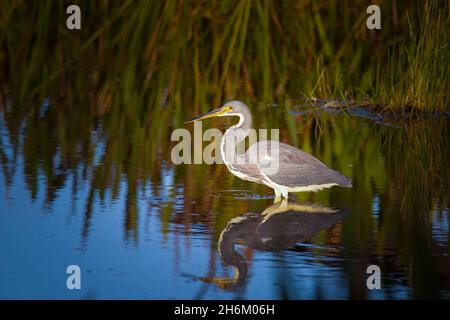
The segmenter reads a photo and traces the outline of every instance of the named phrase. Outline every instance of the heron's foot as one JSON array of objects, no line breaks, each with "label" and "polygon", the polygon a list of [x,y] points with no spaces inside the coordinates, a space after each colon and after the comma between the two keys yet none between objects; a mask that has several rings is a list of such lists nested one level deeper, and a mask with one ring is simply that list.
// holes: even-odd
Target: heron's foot
[{"label": "heron's foot", "polygon": [[222,289],[226,289],[233,286],[237,283],[237,280],[233,278],[210,277],[209,277],[204,277],[200,278],[200,280],[206,283],[211,283],[215,284],[218,288]]},{"label": "heron's foot", "polygon": [[261,214],[263,216],[264,216],[263,222],[267,220],[267,219],[275,214],[283,212],[285,212],[288,206],[288,202],[286,198],[285,200],[284,198],[278,202],[275,203],[271,206],[265,209]]},{"label": "heron's foot", "polygon": [[274,199],[274,204],[281,202],[283,199],[281,196],[282,195],[276,195]]}]

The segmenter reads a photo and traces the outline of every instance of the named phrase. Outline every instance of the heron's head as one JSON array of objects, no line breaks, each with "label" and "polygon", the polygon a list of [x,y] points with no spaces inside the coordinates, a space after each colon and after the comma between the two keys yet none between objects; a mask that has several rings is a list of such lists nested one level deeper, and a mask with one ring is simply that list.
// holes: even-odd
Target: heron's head
[{"label": "heron's head", "polygon": [[234,116],[244,116],[250,113],[248,107],[241,101],[236,100],[232,101],[226,103],[221,107],[211,111],[199,116],[197,116],[185,122],[186,123],[192,122],[196,120],[202,120],[215,117]]}]

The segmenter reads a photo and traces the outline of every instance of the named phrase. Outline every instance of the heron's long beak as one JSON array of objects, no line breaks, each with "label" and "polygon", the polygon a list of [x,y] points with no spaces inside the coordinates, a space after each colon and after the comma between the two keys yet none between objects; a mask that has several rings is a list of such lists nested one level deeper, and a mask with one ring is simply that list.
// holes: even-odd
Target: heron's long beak
[{"label": "heron's long beak", "polygon": [[197,120],[202,120],[210,118],[219,116],[224,114],[228,112],[229,111],[222,107],[217,109],[216,109],[199,116],[193,118],[189,120],[185,121],[185,123],[189,123],[194,121]]}]

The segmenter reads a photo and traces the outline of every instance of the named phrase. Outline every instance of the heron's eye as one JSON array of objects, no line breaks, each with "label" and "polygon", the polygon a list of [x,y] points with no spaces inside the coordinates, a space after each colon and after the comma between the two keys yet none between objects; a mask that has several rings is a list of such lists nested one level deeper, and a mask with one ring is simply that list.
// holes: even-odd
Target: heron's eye
[{"label": "heron's eye", "polygon": [[233,111],[233,107],[228,105],[228,106],[225,107],[225,111],[228,112],[232,112]]}]

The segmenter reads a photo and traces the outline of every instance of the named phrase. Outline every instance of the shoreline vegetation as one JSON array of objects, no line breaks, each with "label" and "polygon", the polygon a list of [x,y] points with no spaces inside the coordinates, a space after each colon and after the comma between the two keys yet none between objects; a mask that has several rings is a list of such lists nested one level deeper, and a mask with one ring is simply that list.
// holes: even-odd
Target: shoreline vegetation
[{"label": "shoreline vegetation", "polygon": [[2,95],[11,97],[18,110],[23,110],[25,104],[38,109],[46,99],[57,100],[74,94],[87,97],[71,97],[79,103],[90,103],[100,113],[113,109],[116,103],[132,105],[138,113],[155,112],[162,107],[170,106],[175,112],[189,105],[189,112],[197,113],[226,100],[243,97],[252,102],[274,103],[296,98],[364,101],[378,113],[394,113],[449,112],[450,56],[450,20],[449,1],[422,1],[381,3],[382,30],[368,30],[365,25],[367,17],[365,1],[328,1],[320,3],[313,1],[234,1],[230,0],[202,2],[170,1],[73,1],[82,9],[82,29],[70,32],[66,27],[65,1],[3,1],[0,11],[1,74],[0,81]]}]

